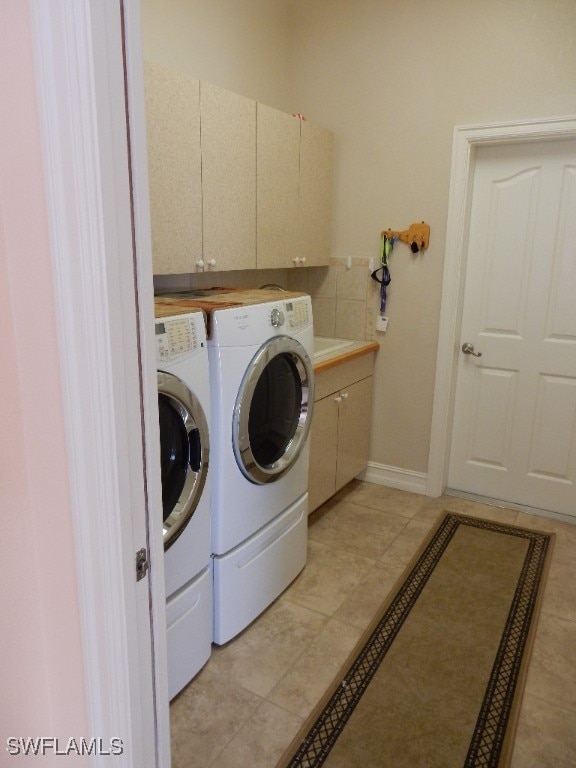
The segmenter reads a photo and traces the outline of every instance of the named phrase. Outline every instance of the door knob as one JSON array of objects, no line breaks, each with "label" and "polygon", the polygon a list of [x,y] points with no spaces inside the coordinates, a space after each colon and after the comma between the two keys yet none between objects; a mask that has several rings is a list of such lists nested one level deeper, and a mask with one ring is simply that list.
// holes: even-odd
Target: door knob
[{"label": "door knob", "polygon": [[468,342],[467,342],[462,345],[461,349],[464,354],[468,354],[477,357],[483,356],[481,352],[476,352],[473,344]]}]

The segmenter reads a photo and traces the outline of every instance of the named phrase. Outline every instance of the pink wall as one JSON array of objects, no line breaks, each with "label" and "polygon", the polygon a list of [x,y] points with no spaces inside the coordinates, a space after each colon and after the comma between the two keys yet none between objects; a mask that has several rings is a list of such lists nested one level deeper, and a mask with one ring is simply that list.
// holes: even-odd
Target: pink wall
[{"label": "pink wall", "polygon": [[18,0],[3,0],[0,6],[0,202],[0,330],[3,354],[0,363],[0,560],[1,564],[0,609],[0,765],[22,765],[22,757],[8,757],[5,740],[11,736],[58,736],[63,739],[97,736],[86,732],[86,704],[72,528],[55,311],[34,76],[28,4]]}]

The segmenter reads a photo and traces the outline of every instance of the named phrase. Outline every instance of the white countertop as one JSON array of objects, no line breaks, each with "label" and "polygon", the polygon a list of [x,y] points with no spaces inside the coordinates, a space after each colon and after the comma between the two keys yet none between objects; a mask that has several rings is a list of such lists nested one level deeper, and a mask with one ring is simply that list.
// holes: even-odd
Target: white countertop
[{"label": "white countertop", "polygon": [[342,363],[357,356],[377,351],[379,348],[379,343],[374,341],[364,340],[343,339],[332,337],[314,337],[314,367],[316,371]]}]

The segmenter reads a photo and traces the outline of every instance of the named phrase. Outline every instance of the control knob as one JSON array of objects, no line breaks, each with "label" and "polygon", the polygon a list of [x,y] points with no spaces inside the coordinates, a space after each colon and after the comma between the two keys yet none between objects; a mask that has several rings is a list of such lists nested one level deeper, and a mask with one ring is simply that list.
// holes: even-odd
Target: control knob
[{"label": "control knob", "polygon": [[271,312],[271,325],[276,328],[282,326],[285,321],[285,317],[283,312],[279,308],[274,308]]}]

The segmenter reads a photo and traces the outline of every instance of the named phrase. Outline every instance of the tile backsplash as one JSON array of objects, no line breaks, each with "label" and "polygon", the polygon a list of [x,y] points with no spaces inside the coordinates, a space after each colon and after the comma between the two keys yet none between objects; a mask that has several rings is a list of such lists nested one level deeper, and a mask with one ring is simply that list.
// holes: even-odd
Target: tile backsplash
[{"label": "tile backsplash", "polygon": [[350,267],[346,264],[346,259],[332,258],[329,267],[297,268],[293,270],[287,270],[287,287],[294,290],[301,290],[310,294],[312,298],[315,334],[321,336],[332,336],[341,338],[370,339],[374,338],[375,313],[377,309],[378,284],[370,278],[369,260],[365,258],[352,258]]},{"label": "tile backsplash", "polygon": [[221,287],[256,288],[268,284],[275,284],[290,290],[297,290],[309,293],[312,299],[315,335],[359,339],[374,339],[375,317],[377,313],[379,289],[378,284],[370,278],[369,259],[353,257],[349,268],[345,259],[332,258],[328,267],[298,267],[293,269],[232,271],[228,272],[211,272],[177,275],[160,275],[154,277],[155,291],[181,291],[200,288]]}]

